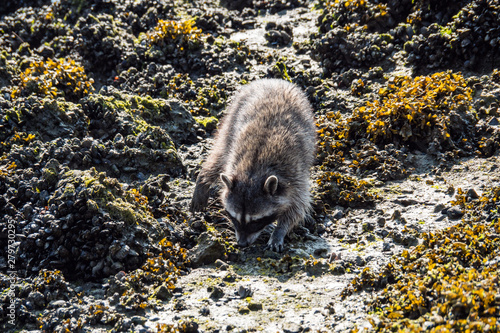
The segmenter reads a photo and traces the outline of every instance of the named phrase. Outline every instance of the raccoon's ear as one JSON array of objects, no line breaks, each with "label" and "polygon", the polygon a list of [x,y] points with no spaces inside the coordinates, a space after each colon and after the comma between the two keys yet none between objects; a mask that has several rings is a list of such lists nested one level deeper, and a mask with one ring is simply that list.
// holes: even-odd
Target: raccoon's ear
[{"label": "raccoon's ear", "polygon": [[278,179],[276,176],[272,175],[266,179],[264,186],[264,190],[268,193],[272,195],[274,195],[277,189],[278,185]]},{"label": "raccoon's ear", "polygon": [[221,173],[220,176],[221,181],[226,185],[228,189],[232,189],[233,185],[233,183],[231,179],[225,174]]}]

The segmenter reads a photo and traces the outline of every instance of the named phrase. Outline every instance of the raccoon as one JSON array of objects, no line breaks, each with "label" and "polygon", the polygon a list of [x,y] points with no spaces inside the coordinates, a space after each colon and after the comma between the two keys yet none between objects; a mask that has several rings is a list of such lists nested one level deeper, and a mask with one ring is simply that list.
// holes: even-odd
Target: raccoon
[{"label": "raccoon", "polygon": [[252,244],[266,227],[277,221],[267,245],[271,250],[279,252],[283,250],[285,235],[308,215],[311,205],[309,180],[310,176],[310,168],[314,162],[316,149],[316,131],[312,108],[302,90],[290,82],[276,79],[261,79],[244,86],[234,97],[228,108],[217,133],[215,143],[198,176],[191,204],[191,212],[204,210],[208,202],[210,188],[220,180],[222,184],[221,200],[234,226],[238,246],[246,246]]}]

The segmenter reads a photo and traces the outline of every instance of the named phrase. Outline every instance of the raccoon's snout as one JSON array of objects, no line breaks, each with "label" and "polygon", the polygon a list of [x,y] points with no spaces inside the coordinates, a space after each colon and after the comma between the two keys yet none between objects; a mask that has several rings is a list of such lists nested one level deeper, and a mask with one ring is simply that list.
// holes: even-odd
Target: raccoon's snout
[{"label": "raccoon's snout", "polygon": [[243,247],[244,247],[248,246],[252,244],[256,241],[260,234],[260,232],[253,233],[251,234],[247,234],[243,232],[238,232],[238,230],[235,230],[235,233],[238,246]]},{"label": "raccoon's snout", "polygon": [[236,230],[235,229],[235,233],[237,241],[238,246],[242,247],[246,247],[246,246],[250,245],[249,241],[246,236],[244,236]]},{"label": "raccoon's snout", "polygon": [[238,242],[238,246],[243,247],[248,247],[246,246],[250,245],[248,241],[249,240],[244,239],[246,240],[239,239]]}]

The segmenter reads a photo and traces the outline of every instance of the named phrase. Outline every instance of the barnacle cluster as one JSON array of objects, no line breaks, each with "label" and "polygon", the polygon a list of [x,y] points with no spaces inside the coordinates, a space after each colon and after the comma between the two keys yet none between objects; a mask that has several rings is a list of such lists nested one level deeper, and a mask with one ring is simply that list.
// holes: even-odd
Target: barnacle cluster
[{"label": "barnacle cluster", "polygon": [[178,21],[171,21],[159,20],[157,25],[152,32],[148,32],[147,36],[151,44],[156,44],[156,45],[164,43],[168,44],[173,42],[182,48],[189,43],[196,43],[199,39],[201,35],[201,29],[194,27],[194,19],[177,22]]},{"label": "barnacle cluster", "polygon": [[122,304],[133,309],[143,309],[150,306],[149,299],[150,295],[160,299],[168,298],[173,288],[174,290],[177,278],[185,268],[187,261],[187,251],[178,244],[173,244],[164,237],[159,243],[159,253],[148,252],[148,257],[142,267],[131,272],[120,281],[113,281],[123,287],[114,286],[113,290],[123,290],[120,300]]},{"label": "barnacle cluster", "polygon": [[83,67],[75,62],[75,60],[67,58],[55,59],[57,60],[49,59],[45,61],[40,61],[30,62],[29,67],[20,73],[20,84],[18,88],[14,89],[11,95],[15,98],[21,95],[25,95],[34,93],[43,96],[57,96],[61,95],[73,99],[77,99],[86,96],[94,90],[93,85],[93,79],[88,78]]},{"label": "barnacle cluster", "polygon": [[[416,30],[421,28],[422,22],[435,21],[436,11],[441,12],[441,20],[429,25],[425,30],[424,34],[417,35],[410,41],[404,45],[404,49],[410,54],[409,60],[417,65],[432,68],[461,64],[469,67],[481,66],[483,62],[481,57],[496,49],[500,41],[500,31],[498,27],[500,22],[500,5],[494,1],[471,1],[461,8],[456,5],[462,2],[448,1],[439,2],[425,1],[418,1],[416,5],[418,9],[408,16],[408,22],[414,26]],[[454,16],[446,22],[444,18]]]},{"label": "barnacle cluster", "polygon": [[479,198],[463,200],[463,192],[457,195],[458,204],[463,205],[467,213],[463,221],[456,225],[443,230],[423,234],[423,242],[410,250],[406,250],[399,256],[394,257],[378,275],[366,268],[361,275],[353,280],[351,285],[342,291],[344,296],[367,287],[384,288],[384,292],[374,299],[370,306],[380,315],[381,321],[377,324],[371,319],[377,331],[421,332],[427,329],[433,332],[456,331],[494,332],[500,329],[498,319],[500,312],[500,264],[498,260],[500,245],[500,220],[498,215],[500,188],[494,187]]}]

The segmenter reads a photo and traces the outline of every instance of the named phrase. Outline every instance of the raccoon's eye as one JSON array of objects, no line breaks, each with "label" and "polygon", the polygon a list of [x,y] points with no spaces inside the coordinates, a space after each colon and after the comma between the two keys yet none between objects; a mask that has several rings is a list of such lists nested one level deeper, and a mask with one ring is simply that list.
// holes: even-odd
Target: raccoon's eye
[{"label": "raccoon's eye", "polygon": [[271,214],[273,215],[266,216],[256,220],[252,221],[252,222],[245,225],[245,230],[248,232],[257,232],[263,229],[273,222],[277,220],[277,214]]}]

